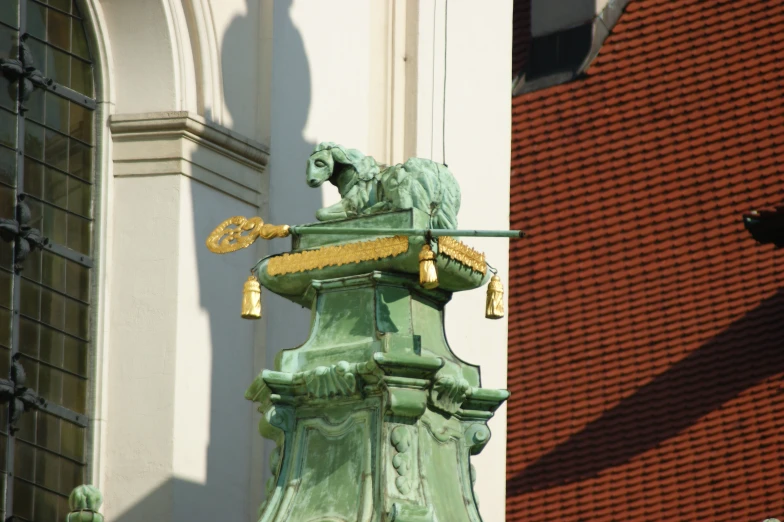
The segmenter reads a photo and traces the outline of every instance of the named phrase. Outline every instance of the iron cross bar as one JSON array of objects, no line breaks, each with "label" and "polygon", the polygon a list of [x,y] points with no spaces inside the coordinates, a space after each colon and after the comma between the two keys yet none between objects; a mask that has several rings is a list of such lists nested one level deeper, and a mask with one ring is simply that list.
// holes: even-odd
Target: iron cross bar
[{"label": "iron cross bar", "polygon": [[21,194],[17,196],[16,216],[16,220],[4,219],[0,219],[0,239],[9,243],[14,242],[16,247],[14,253],[15,269],[17,273],[21,272],[23,268],[23,263],[29,254],[36,248],[42,249],[49,244],[49,239],[43,236],[39,230],[30,226],[29,223],[31,219],[31,210],[24,201],[25,195]]},{"label": "iron cross bar", "polygon": [[21,354],[17,353],[13,355],[10,375],[10,379],[0,379],[0,404],[9,403],[9,413],[8,424],[12,435],[19,429],[15,426],[23,413],[35,409],[40,409],[46,405],[46,401],[26,386],[26,374],[19,360]]},{"label": "iron cross bar", "polygon": [[380,228],[359,228],[292,226],[290,232],[297,235],[349,235],[356,236],[389,235],[433,237],[447,236],[456,237],[482,237],[505,238],[521,238],[526,236],[526,232],[519,230],[465,230],[443,229]]}]

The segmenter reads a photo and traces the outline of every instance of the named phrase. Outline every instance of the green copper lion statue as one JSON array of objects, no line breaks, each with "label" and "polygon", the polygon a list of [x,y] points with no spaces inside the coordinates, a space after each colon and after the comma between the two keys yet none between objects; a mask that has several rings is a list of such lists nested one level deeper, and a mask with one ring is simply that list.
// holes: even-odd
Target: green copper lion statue
[{"label": "green copper lion statue", "polygon": [[322,142],[316,146],[308,161],[307,170],[307,184],[312,187],[319,187],[327,180],[337,187],[342,198],[340,202],[317,211],[316,218],[321,221],[327,221],[387,211],[415,208],[423,211],[430,215],[431,222],[430,227],[436,229],[457,229],[457,215],[460,207],[461,197],[459,185],[445,165],[423,158],[411,158],[404,163],[392,166],[380,165],[375,159],[360,152],[331,142]]}]

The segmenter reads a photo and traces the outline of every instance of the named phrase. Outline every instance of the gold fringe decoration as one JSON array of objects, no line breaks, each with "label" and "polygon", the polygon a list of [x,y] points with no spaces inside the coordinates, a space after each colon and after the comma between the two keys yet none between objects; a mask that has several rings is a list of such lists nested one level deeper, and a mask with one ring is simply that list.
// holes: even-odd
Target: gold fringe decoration
[{"label": "gold fringe decoration", "polygon": [[338,266],[382,259],[397,256],[407,252],[409,247],[408,237],[402,236],[395,236],[393,237],[379,238],[375,240],[323,247],[316,249],[293,253],[286,253],[270,258],[267,268],[269,276],[276,276],[319,269],[332,266]]},{"label": "gold fringe decoration", "polygon": [[499,319],[504,317],[505,313],[503,302],[503,296],[504,290],[502,282],[498,275],[493,275],[487,287],[486,310],[485,318],[492,319]]},{"label": "gold fringe decoration", "polygon": [[419,255],[420,281],[420,285],[427,289],[433,289],[438,287],[438,277],[435,262],[436,257],[429,244],[425,244],[422,249]]},{"label": "gold fringe decoration", "polygon": [[485,254],[479,252],[465,244],[449,236],[442,236],[438,238],[438,251],[439,255],[444,255],[481,274],[486,274],[487,268]]},{"label": "gold fringe decoration", "polygon": [[243,290],[242,311],[241,316],[245,319],[260,319],[262,314],[261,297],[261,289],[259,281],[255,276],[251,275],[245,283]]}]

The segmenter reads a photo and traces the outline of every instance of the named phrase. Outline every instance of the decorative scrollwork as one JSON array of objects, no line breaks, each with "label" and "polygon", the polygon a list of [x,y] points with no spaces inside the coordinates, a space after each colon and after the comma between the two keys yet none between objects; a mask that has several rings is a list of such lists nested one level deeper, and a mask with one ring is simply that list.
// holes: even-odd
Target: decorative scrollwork
[{"label": "decorative scrollwork", "polygon": [[471,387],[469,383],[461,377],[443,376],[438,378],[431,388],[431,400],[434,406],[448,413],[455,413],[460,407],[470,393]]},{"label": "decorative scrollwork", "polygon": [[272,426],[281,430],[284,432],[290,432],[293,430],[295,422],[295,417],[293,411],[289,408],[277,406],[272,406],[265,414],[267,422]]},{"label": "decorative scrollwork", "polygon": [[471,455],[475,455],[481,452],[484,447],[486,446],[490,439],[491,433],[488,427],[483,423],[474,423],[467,427],[464,434],[466,443],[469,449]]},{"label": "decorative scrollwork", "polygon": [[213,230],[206,240],[206,246],[212,253],[223,254],[233,252],[250,246],[260,237],[264,239],[269,239],[287,237],[290,233],[290,227],[286,225],[277,225],[265,224],[260,217],[253,217],[248,219],[242,216],[235,216],[226,220]]},{"label": "decorative scrollwork", "polygon": [[432,505],[428,506],[420,506],[407,503],[393,503],[391,511],[387,514],[387,522],[434,522],[433,508]]},{"label": "decorative scrollwork", "polygon": [[410,474],[411,476],[411,455],[409,452],[411,445],[411,434],[409,428],[405,426],[399,425],[392,430],[390,435],[391,443],[397,452],[392,459],[392,463],[398,475],[395,481],[395,485],[401,494],[406,495],[411,491]]},{"label": "decorative scrollwork", "polygon": [[301,378],[304,380],[308,395],[317,398],[327,398],[337,396],[350,396],[357,392],[357,378],[352,370],[352,366],[347,361],[341,361],[336,364],[331,366],[320,366],[297,375],[297,379]]}]

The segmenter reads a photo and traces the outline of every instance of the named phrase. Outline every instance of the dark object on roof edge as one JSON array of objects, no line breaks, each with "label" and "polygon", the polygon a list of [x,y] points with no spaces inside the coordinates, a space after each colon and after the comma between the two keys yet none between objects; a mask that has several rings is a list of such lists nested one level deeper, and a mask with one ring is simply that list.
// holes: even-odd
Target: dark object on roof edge
[{"label": "dark object on roof edge", "polygon": [[744,225],[754,239],[761,244],[768,244],[772,243],[778,248],[784,247],[784,206],[780,206],[773,210],[755,210],[743,216]]},{"label": "dark object on roof edge", "polygon": [[568,82],[581,76],[597,56],[605,40],[623,12],[630,0],[610,0],[601,12],[596,15],[591,22],[578,26],[531,39],[529,56],[525,68],[514,81],[512,95],[514,96]]}]

